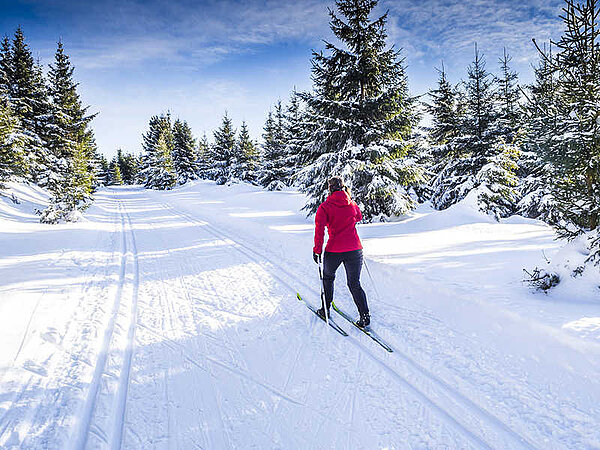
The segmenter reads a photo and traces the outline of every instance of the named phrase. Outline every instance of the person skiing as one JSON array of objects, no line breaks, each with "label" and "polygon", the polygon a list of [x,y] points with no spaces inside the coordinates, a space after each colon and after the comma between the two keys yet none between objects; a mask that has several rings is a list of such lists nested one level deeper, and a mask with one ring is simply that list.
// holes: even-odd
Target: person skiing
[{"label": "person skiing", "polygon": [[[357,204],[351,200],[348,188],[344,184],[340,177],[335,176],[328,179],[329,196],[318,208],[315,219],[315,229],[313,255],[314,262],[318,264],[323,260],[323,286],[326,304],[317,311],[320,317],[325,318],[325,306],[327,310],[327,317],[333,299],[335,275],[340,264],[344,264],[348,286],[361,318],[355,324],[363,329],[370,325],[370,315],[366,295],[360,284],[360,275],[363,262],[363,256],[362,245],[355,227],[356,223],[362,220],[362,214]],[[329,235],[323,258],[321,256],[323,248],[325,227],[327,227]]]}]

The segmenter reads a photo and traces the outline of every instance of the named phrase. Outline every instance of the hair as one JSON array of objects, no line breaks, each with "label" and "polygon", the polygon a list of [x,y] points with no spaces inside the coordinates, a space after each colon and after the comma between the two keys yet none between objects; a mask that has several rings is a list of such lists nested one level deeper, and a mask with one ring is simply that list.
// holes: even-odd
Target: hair
[{"label": "hair", "polygon": [[328,181],[328,186],[330,193],[337,191],[345,190],[345,186],[343,181],[341,177],[336,176],[332,176]]}]

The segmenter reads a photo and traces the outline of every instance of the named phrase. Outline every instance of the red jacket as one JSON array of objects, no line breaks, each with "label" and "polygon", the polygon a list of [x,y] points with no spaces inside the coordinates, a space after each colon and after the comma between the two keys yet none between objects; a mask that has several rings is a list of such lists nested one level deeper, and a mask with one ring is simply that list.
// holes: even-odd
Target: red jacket
[{"label": "red jacket", "polygon": [[356,203],[351,200],[348,194],[344,191],[335,191],[327,197],[326,201],[321,204],[317,211],[315,219],[315,227],[314,246],[313,251],[320,254],[322,250],[324,238],[324,228],[327,227],[329,236],[325,251],[330,252],[343,252],[363,249],[355,227],[356,223],[362,220],[362,214]]}]

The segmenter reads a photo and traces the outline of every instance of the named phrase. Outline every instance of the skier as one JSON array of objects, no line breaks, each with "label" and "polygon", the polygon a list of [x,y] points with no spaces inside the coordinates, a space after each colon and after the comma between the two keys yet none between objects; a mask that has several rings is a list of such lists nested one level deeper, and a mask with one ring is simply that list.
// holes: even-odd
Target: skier
[{"label": "skier", "polygon": [[[348,286],[360,315],[357,325],[362,328],[369,326],[370,318],[366,295],[360,284],[360,274],[363,262],[362,246],[355,227],[356,223],[362,220],[362,214],[357,204],[351,200],[348,188],[344,184],[340,177],[334,176],[328,180],[329,196],[318,208],[315,219],[315,230],[313,256],[315,263],[320,264],[324,237],[324,230],[327,226],[329,235],[323,259],[323,285],[328,317],[331,304],[333,299],[335,275],[340,264],[344,263]],[[317,312],[321,317],[325,317],[324,304]]]}]

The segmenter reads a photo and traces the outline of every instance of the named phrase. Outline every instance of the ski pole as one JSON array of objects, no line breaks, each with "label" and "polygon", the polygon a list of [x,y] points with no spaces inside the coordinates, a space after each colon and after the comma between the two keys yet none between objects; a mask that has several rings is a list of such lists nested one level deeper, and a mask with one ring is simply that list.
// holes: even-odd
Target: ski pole
[{"label": "ski pole", "polygon": [[366,257],[363,261],[372,285],[374,289],[376,295],[379,302],[381,301],[381,297],[379,293],[377,288],[367,264]]},{"label": "ski pole", "polygon": [[329,324],[329,316],[328,311],[326,306],[326,302],[324,290],[324,282],[323,277],[322,262],[321,257],[320,255],[318,266],[319,270],[320,284],[320,292],[323,310],[324,310],[325,318],[326,323]]}]

